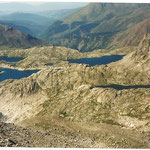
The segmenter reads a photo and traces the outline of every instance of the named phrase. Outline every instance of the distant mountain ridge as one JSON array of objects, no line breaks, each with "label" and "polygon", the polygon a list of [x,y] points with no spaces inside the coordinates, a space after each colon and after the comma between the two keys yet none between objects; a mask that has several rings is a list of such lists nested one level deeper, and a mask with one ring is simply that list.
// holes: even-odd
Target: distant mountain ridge
[{"label": "distant mountain ridge", "polygon": [[50,25],[57,20],[62,18],[74,12],[78,9],[65,9],[63,10],[55,10],[43,11],[30,13],[20,12],[11,13],[11,14],[0,15],[0,24],[7,25],[11,26],[22,32],[29,34],[38,38],[40,37],[40,36],[49,26]]},{"label": "distant mountain ridge", "polygon": [[43,41],[31,36],[28,34],[23,33],[18,30],[17,30],[12,27],[8,26],[0,25],[0,46],[16,47],[17,48],[26,48],[34,46],[51,45],[47,42]]},{"label": "distant mountain ridge", "polygon": [[72,13],[76,10],[83,6],[87,5],[89,3],[78,3],[66,2],[68,3],[62,2],[43,2],[39,3],[37,2],[33,3],[27,2],[1,2],[0,5],[0,18],[1,24],[5,25],[9,25],[15,28],[20,31],[31,35],[35,37],[40,38],[41,33],[47,29],[52,23],[59,19],[61,19],[66,16]]},{"label": "distant mountain ridge", "polygon": [[39,20],[41,22],[45,21],[45,22],[49,20],[49,18],[35,14],[29,13],[16,12],[8,15],[2,16],[0,18],[3,20],[15,20],[13,21],[18,20],[26,21],[37,22],[38,24]]},{"label": "distant mountain ridge", "polygon": [[[41,11],[52,10],[69,9],[73,9],[77,8],[82,7],[88,4],[87,2],[78,2],[80,3],[72,2],[42,2],[41,4],[37,5],[34,4],[29,2],[1,2],[0,5],[0,10],[2,11],[6,11],[10,13],[17,12],[28,12],[28,13]],[[37,1],[33,2],[36,3],[36,2]]]},{"label": "distant mountain ridge", "polygon": [[28,34],[32,34],[32,31],[26,27],[24,26],[18,25],[14,22],[10,21],[1,21],[0,19],[0,24],[3,25],[10,26],[24,33]]},{"label": "distant mountain ridge", "polygon": [[[148,20],[150,17],[150,4],[131,4],[125,3],[127,4],[111,3],[90,3],[90,4],[80,9],[74,13],[63,19],[52,24],[49,28],[43,35],[42,37],[52,42],[57,45],[61,45],[72,48],[77,49],[80,51],[90,51],[96,49],[108,49],[119,48],[124,46],[128,46],[137,45],[147,31],[147,28],[149,28],[148,24],[147,25],[144,23],[148,23]],[[144,26],[143,33],[139,30],[140,26]],[[134,39],[133,36],[133,31],[134,33]],[[139,37],[139,32],[141,33]]]},{"label": "distant mountain ridge", "polygon": [[33,36],[38,37],[39,34],[48,27],[48,25],[54,22],[55,20],[56,19],[45,17],[46,16],[41,16],[36,14],[28,13],[17,12],[15,13],[14,13],[7,15],[0,16],[0,20],[1,24],[5,25],[9,25],[25,33],[29,34]]}]

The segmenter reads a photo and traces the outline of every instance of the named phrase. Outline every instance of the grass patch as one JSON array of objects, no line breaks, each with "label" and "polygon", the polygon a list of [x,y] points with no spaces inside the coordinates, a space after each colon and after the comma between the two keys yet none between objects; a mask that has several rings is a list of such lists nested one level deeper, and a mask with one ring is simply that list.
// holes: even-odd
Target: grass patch
[{"label": "grass patch", "polygon": [[109,124],[113,125],[122,126],[122,125],[115,121],[110,119],[111,120],[102,120],[103,123]]},{"label": "grass patch", "polygon": [[59,115],[62,119],[63,118],[68,117],[68,114],[66,112],[62,111],[61,111]]}]

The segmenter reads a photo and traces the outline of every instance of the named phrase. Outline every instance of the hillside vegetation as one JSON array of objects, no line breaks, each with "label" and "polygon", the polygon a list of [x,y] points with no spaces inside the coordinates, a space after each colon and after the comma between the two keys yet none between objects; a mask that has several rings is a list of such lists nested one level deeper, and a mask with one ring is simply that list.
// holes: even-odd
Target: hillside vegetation
[{"label": "hillside vegetation", "polygon": [[[137,46],[145,33],[149,32],[149,19],[150,15],[149,10],[150,4],[132,4],[98,3],[90,3],[90,4],[70,15],[59,21],[57,21],[50,26],[48,30],[44,33],[42,37],[58,45],[62,45],[68,47],[74,48],[84,52],[89,51],[96,49],[111,49],[118,48],[126,46]],[[138,30],[142,27],[142,31]]]}]

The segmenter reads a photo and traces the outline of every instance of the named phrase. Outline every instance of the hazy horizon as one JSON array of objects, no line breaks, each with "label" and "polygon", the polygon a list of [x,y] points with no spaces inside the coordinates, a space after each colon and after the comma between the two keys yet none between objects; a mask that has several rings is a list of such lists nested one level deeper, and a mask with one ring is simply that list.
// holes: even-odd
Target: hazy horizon
[{"label": "hazy horizon", "polygon": [[74,9],[82,7],[87,5],[89,3],[85,2],[0,2],[0,11],[3,12],[7,13],[7,12],[11,13],[16,12],[33,12],[40,11],[55,10],[70,9]]}]

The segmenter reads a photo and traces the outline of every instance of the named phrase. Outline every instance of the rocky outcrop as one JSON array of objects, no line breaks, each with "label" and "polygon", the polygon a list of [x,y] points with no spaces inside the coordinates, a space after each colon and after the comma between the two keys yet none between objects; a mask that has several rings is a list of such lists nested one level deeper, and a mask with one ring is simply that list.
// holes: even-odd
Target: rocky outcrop
[{"label": "rocky outcrop", "polygon": [[23,69],[30,68],[38,68],[45,66],[45,64],[50,63],[57,63],[61,61],[63,61],[69,59],[75,58],[79,58],[84,56],[84,54],[80,53],[76,50],[70,49],[71,48],[59,47],[47,46],[43,47],[45,46],[41,47],[33,47],[25,50],[23,49],[17,49],[12,51],[8,50],[6,50],[0,51],[0,55],[2,56],[17,57],[23,57],[24,59],[16,64],[14,67],[25,68]]},{"label": "rocky outcrop", "polygon": [[[51,67],[51,69],[46,69],[42,70],[35,74],[27,78],[7,83],[1,87],[1,97],[4,101],[0,101],[1,108],[0,109],[1,112],[8,116],[8,122],[18,122],[36,115],[44,116],[47,115],[51,116],[62,117],[68,120],[81,121],[104,122],[121,126],[130,127],[130,123],[123,122],[119,121],[125,116],[131,121],[133,117],[137,117],[137,121],[134,122],[140,122],[139,118],[145,120],[140,124],[145,125],[149,123],[147,116],[149,112],[149,106],[148,102],[150,89],[143,87],[135,89],[128,89],[118,90],[111,88],[103,88],[97,86],[117,83],[124,84],[136,84],[137,80],[139,84],[149,83],[145,75],[144,82],[140,80],[144,76],[139,74],[139,80],[135,73],[127,77],[131,78],[125,78],[128,76],[122,76],[122,79],[120,81],[121,73],[119,76],[116,72],[112,72],[111,68],[106,66],[99,66],[91,67],[84,65],[73,64],[60,67]],[[135,123],[134,127],[137,128],[139,127],[138,123]],[[133,107],[136,105],[139,107]]]},{"label": "rocky outcrop", "polygon": [[114,67],[116,64],[116,67],[121,68],[123,68],[127,70],[134,70],[131,72],[139,72],[144,75],[144,73],[147,77],[149,81],[148,75],[149,77],[150,73],[150,69],[149,65],[150,61],[150,50],[149,52],[150,46],[150,34],[146,34],[141,41],[139,45],[136,49],[136,50],[131,53],[125,57],[124,58],[124,59],[120,61],[120,64],[114,63]]},{"label": "rocky outcrop", "polygon": [[[149,59],[149,35],[146,35],[135,52],[133,52],[123,58],[123,60],[106,65],[90,67],[88,65],[78,64],[60,64],[43,69],[37,73],[30,76],[30,77],[19,80],[7,80],[1,83],[0,84],[0,110],[7,118],[7,122],[13,122],[19,124],[23,124],[26,122],[36,121],[41,123],[30,125],[32,126],[45,129],[49,126],[49,120],[53,120],[54,118],[58,118],[58,120],[85,123],[97,123],[101,125],[104,123],[112,127],[116,126],[122,129],[123,128],[129,131],[133,129],[138,133],[143,132],[150,133],[150,121],[149,117],[150,111],[150,107],[149,103],[150,97],[150,88],[144,85],[150,85],[149,72],[149,64],[146,63]],[[144,147],[140,135],[136,143],[134,140],[128,141],[130,144],[125,144],[127,147]],[[105,85],[111,85],[112,84],[128,85],[130,87],[120,89],[110,88]],[[138,141],[142,143],[137,146]],[[129,142],[134,142],[134,146]],[[150,147],[147,143],[146,148]],[[44,120],[46,120],[46,125],[44,124]],[[111,128],[114,133],[115,130]],[[61,125],[57,122],[58,126]]]},{"label": "rocky outcrop", "polygon": [[25,49],[6,50],[0,51],[0,56],[17,57],[22,57],[25,59],[23,60],[18,62],[14,65],[3,61],[0,62],[0,66],[4,67],[22,69],[28,69],[47,68],[46,65],[46,64],[50,63],[57,64],[61,62],[62,62],[62,65],[67,62],[68,59],[74,59],[86,57],[100,57],[106,55],[117,55],[115,54],[121,55],[125,55],[132,51],[134,51],[135,47],[125,47],[123,48],[110,51],[107,51],[102,49],[93,51],[93,52],[82,53],[76,50],[64,47],[56,47],[50,46],[44,47],[44,46],[42,47],[35,47],[24,50]]},{"label": "rocky outcrop", "polygon": [[134,57],[135,62],[136,61],[140,61],[138,62],[144,61],[150,59],[150,34],[146,34],[141,41],[138,48],[137,49],[134,53],[132,57]]}]

